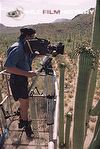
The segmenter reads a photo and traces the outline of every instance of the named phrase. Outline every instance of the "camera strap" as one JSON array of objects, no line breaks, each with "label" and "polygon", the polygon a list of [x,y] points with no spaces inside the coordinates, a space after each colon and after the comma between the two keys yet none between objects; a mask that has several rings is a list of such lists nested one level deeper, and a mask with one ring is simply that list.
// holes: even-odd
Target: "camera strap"
[{"label": "camera strap", "polygon": [[28,46],[31,53],[32,55],[33,53],[32,49],[28,40],[26,40]]}]

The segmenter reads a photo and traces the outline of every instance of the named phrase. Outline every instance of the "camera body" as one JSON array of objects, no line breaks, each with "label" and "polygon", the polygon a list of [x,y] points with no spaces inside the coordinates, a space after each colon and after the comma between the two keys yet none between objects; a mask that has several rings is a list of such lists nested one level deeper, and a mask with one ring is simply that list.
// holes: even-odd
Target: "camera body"
[{"label": "camera body", "polygon": [[36,37],[36,38],[26,40],[24,43],[24,48],[26,52],[30,52],[29,51],[34,54],[35,53],[39,53],[37,54],[42,55],[53,54],[51,53],[55,52],[57,56],[59,54],[64,54],[64,44],[60,42],[55,45],[51,45],[50,43],[51,42],[45,39],[39,38]]},{"label": "camera body", "polygon": [[61,54],[63,55],[64,53],[64,44],[60,42],[56,43],[58,44],[53,45],[49,45],[48,48],[51,55],[54,51],[56,54],[56,55]]}]

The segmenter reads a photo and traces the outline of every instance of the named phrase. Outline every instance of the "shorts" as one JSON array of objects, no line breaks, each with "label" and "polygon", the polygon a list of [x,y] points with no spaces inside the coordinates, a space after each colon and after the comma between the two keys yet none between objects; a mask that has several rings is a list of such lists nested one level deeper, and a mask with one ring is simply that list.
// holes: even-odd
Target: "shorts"
[{"label": "shorts", "polygon": [[23,99],[27,99],[28,97],[28,78],[24,76],[17,75],[11,74],[10,79],[10,85],[11,91],[15,101],[18,101],[21,97]]}]

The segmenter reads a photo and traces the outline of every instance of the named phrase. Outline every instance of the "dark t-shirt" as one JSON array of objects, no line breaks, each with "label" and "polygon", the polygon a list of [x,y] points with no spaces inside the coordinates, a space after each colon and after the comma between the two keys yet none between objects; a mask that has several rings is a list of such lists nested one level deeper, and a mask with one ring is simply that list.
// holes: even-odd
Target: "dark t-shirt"
[{"label": "dark t-shirt", "polygon": [[29,54],[31,53],[26,53],[24,50],[23,46],[23,42],[17,42],[11,46],[7,51],[8,51],[7,55],[7,59],[4,65],[6,67],[15,67],[26,71],[30,71],[31,69],[31,67],[32,61],[35,56],[36,55]]}]

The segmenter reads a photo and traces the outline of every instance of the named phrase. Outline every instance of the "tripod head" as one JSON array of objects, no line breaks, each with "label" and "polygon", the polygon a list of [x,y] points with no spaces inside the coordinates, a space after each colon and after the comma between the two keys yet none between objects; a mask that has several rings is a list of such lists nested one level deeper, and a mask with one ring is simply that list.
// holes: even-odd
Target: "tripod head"
[{"label": "tripod head", "polygon": [[43,60],[40,62],[41,66],[37,71],[37,72],[41,72],[44,71],[46,73],[44,74],[49,74],[49,75],[53,73],[52,66],[52,60],[53,58],[49,55],[45,56],[44,56]]}]

